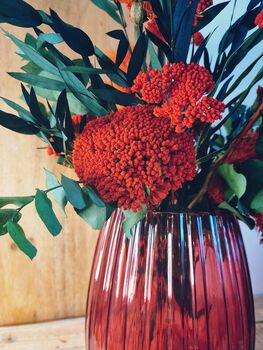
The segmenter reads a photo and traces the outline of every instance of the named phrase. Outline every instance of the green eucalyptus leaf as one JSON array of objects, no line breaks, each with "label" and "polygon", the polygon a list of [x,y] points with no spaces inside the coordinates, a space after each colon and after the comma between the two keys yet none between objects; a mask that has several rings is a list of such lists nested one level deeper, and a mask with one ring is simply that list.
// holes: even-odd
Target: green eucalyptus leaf
[{"label": "green eucalyptus leaf", "polygon": [[31,260],[36,256],[37,252],[37,250],[32,244],[26,237],[24,232],[21,226],[15,222],[9,221],[7,224],[7,229],[10,236],[13,240],[19,249],[27,255]]},{"label": "green eucalyptus leaf", "polygon": [[76,210],[77,214],[94,229],[99,230],[102,228],[107,219],[107,208],[105,207],[99,207],[94,204],[90,204],[86,209],[80,210]]},{"label": "green eucalyptus leaf", "polygon": [[84,186],[82,189],[88,196],[93,204],[94,204],[99,207],[105,207],[106,205],[106,204],[100,197],[96,190],[89,186]]},{"label": "green eucalyptus leaf", "polygon": [[219,175],[223,178],[239,199],[240,198],[241,198],[245,192],[246,191],[247,181],[244,175],[239,173],[234,169],[234,165],[233,164],[229,164],[225,163],[227,164],[222,164],[218,169],[218,171]]},{"label": "green eucalyptus leaf", "polygon": [[39,215],[41,219],[51,234],[54,236],[58,235],[61,231],[62,227],[55,214],[52,207],[52,203],[45,192],[38,189],[35,198],[35,205],[37,212]]},{"label": "green eucalyptus leaf", "polygon": [[7,229],[6,225],[8,221],[13,220],[11,221],[18,222],[21,218],[22,216],[20,212],[19,212],[15,209],[0,209],[0,235],[3,235],[7,233]]},{"label": "green eucalyptus leaf", "polygon": [[[66,204],[67,206],[67,201],[65,192],[63,188],[57,186],[60,186],[60,183],[55,175],[56,174],[54,174],[46,169],[44,169],[45,171],[46,179],[46,183],[47,189],[49,189],[54,188],[56,188],[54,190],[50,191],[50,193],[53,197],[59,206],[65,218],[66,217],[67,217],[65,210]],[[54,187],[59,187],[57,188]]]},{"label": "green eucalyptus leaf", "polygon": [[123,224],[122,224],[124,231],[128,238],[130,238],[133,236],[135,225],[145,218],[147,213],[147,207],[144,205],[142,205],[142,210],[140,211],[134,212],[131,210],[123,210],[124,216]]},{"label": "green eucalyptus leaf", "polygon": [[251,202],[250,207],[252,209],[257,213],[262,213],[263,211],[263,189],[261,189],[255,196]]},{"label": "green eucalyptus leaf", "polygon": [[1,208],[7,205],[12,205],[19,206],[26,205],[30,203],[34,200],[34,196],[22,196],[20,197],[0,197],[0,208]]},{"label": "green eucalyptus leaf", "polygon": [[85,208],[86,208],[87,204],[86,205],[85,195],[77,181],[71,179],[63,175],[62,174],[61,182],[66,194],[67,200],[77,209],[81,210]]},{"label": "green eucalyptus leaf", "polygon": [[22,134],[29,135],[34,135],[38,133],[39,129],[33,125],[28,123],[28,122],[12,114],[1,111],[0,112],[0,125],[8,129]]}]

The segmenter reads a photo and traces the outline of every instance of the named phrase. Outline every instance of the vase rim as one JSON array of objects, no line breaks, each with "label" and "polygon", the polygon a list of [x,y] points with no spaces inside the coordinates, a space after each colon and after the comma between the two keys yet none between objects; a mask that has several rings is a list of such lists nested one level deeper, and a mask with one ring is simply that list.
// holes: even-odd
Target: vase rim
[{"label": "vase rim", "polygon": [[179,212],[167,211],[148,211],[148,214],[153,215],[162,215],[160,214],[167,215],[175,215],[177,216],[183,214],[183,215],[196,216],[201,216],[218,215],[222,216],[231,215],[235,215],[231,213],[221,209],[215,209],[217,210],[205,211],[196,212],[192,211],[183,211]]}]

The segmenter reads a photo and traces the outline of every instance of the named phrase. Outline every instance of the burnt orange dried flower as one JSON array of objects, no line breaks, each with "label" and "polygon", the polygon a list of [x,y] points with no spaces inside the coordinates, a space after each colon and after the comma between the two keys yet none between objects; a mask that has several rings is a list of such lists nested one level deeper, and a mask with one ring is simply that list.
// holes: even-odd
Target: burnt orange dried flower
[{"label": "burnt orange dried flower", "polygon": [[197,25],[198,24],[198,20],[201,16],[201,13],[204,11],[213,4],[213,0],[200,0],[197,6],[197,8],[195,16],[193,25]]},{"label": "burnt orange dried flower", "polygon": [[180,188],[185,181],[192,180],[196,173],[196,163],[193,137],[190,133],[186,132],[179,135],[175,133],[168,118],[156,118],[153,114],[154,106],[137,106],[124,108],[105,117],[88,122],[82,133],[75,142],[73,154],[73,162],[75,170],[81,180],[86,184],[95,186],[103,200],[107,202],[117,202],[118,206],[122,206],[126,209],[141,210],[141,204],[145,204],[149,207],[157,205],[168,195],[169,191],[175,191]]},{"label": "burnt orange dried flower", "polygon": [[239,142],[237,148],[233,148],[233,150],[229,152],[225,158],[224,162],[227,163],[237,164],[237,165],[242,163],[257,156],[256,149],[256,144],[259,137],[259,133],[255,132],[242,138]]},{"label": "burnt orange dried flower", "polygon": [[155,36],[161,40],[165,42],[167,42],[166,41],[159,29],[159,28],[156,21],[156,16],[154,13],[150,2],[146,1],[143,3],[143,7],[145,11],[147,16],[147,20],[145,23],[145,28]]},{"label": "burnt orange dried flower", "polygon": [[196,46],[199,46],[203,43],[204,39],[203,34],[202,36],[201,32],[197,32],[193,34],[192,37],[193,41]]},{"label": "burnt orange dried flower", "polygon": [[195,122],[200,121],[204,123],[211,123],[221,118],[221,114],[225,108],[224,104],[212,97],[205,96],[214,86],[213,78],[207,69],[194,63],[188,65],[181,62],[171,65],[167,64],[163,66],[162,71],[149,69],[147,73],[142,72],[136,77],[132,91],[139,93],[143,100],[149,103],[161,104],[161,106],[156,106],[154,110],[154,116],[169,118],[175,127],[176,132],[182,132],[187,128],[191,128]]},{"label": "burnt orange dried flower", "polygon": [[256,24],[259,28],[263,28],[263,10],[261,10],[259,14],[256,16],[255,21],[255,26]]},{"label": "burnt orange dried flower", "polygon": [[225,188],[223,179],[220,177],[216,175],[215,175],[210,183],[208,191],[208,196],[213,200],[215,204],[219,204],[223,202],[225,200],[224,195],[224,188]]},{"label": "burnt orange dried flower", "polygon": [[50,156],[54,155],[57,159],[58,155],[58,154],[49,144],[47,147],[47,154]]}]

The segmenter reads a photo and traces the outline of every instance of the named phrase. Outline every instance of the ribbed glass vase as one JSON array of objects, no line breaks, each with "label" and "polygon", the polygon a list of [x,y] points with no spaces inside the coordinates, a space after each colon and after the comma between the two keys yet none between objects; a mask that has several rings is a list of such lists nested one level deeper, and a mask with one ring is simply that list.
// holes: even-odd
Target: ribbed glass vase
[{"label": "ribbed glass vase", "polygon": [[220,212],[213,215],[208,213],[193,214],[163,213],[149,213],[146,219],[135,227],[133,236],[130,240],[125,237],[122,228],[122,215],[119,209],[105,225],[100,234],[93,265],[88,296],[86,326],[86,349],[91,350],[223,350],[253,350],[255,341],[254,308],[249,274],[243,242],[237,220],[230,214]]}]

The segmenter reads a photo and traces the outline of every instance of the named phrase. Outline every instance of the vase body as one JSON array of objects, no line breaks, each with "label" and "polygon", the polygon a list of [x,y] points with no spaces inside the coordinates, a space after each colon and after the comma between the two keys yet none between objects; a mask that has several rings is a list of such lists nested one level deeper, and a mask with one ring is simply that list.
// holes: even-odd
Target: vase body
[{"label": "vase body", "polygon": [[94,259],[88,295],[86,325],[86,349],[91,350],[228,350],[253,350],[255,341],[254,307],[249,274],[241,233],[235,217],[226,213],[208,214],[149,213],[145,220],[136,225],[132,239],[127,239],[122,229],[122,214],[118,209],[105,225],[100,234]]}]

